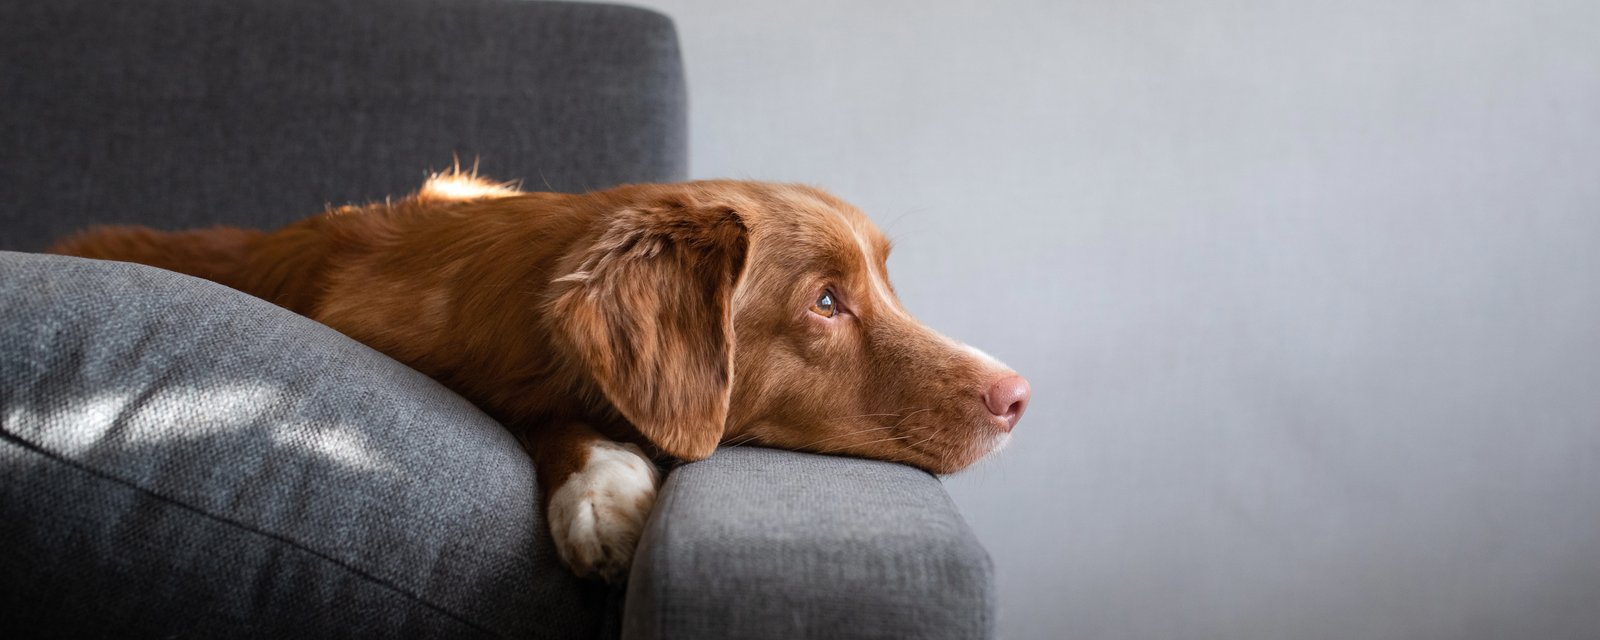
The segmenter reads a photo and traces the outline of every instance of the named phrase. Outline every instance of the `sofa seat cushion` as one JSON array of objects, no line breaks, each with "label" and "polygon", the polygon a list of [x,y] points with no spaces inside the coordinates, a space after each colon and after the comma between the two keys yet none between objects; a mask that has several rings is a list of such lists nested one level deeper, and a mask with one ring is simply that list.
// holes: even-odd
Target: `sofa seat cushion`
[{"label": "sofa seat cushion", "polygon": [[509,434],[475,407],[423,375],[308,319],[228,288],[167,271],[129,264],[0,252],[0,628],[25,628],[60,636],[483,636],[592,637],[611,624],[611,592],[574,578],[560,565],[540,513],[532,465]]}]

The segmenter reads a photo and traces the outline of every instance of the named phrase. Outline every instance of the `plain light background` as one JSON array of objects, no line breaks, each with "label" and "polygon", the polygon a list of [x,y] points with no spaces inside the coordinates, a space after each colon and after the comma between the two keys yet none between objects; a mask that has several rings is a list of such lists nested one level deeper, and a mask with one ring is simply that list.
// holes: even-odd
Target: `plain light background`
[{"label": "plain light background", "polygon": [[1029,377],[1036,395],[1009,451],[946,484],[997,562],[1002,635],[1014,638],[1600,638],[1600,96],[1600,5],[1590,1],[1442,2],[999,2],[649,0],[678,21],[690,77],[694,174],[821,184],[866,209],[898,243],[889,268],[907,307],[933,327],[996,354]]}]

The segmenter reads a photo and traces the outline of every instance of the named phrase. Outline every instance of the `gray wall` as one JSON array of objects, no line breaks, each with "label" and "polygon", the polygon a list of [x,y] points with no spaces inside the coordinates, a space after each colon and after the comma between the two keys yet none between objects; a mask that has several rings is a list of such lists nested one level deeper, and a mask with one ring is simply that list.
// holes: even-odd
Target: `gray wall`
[{"label": "gray wall", "polygon": [[890,267],[906,305],[932,326],[992,352],[1032,378],[1036,397],[1009,451],[947,485],[991,551],[999,569],[1002,633],[1009,638],[1600,638],[1600,157],[1600,5],[1591,1],[1194,3],[648,0],[678,20],[691,77],[694,172],[698,175],[820,183],[865,208],[899,243]]}]

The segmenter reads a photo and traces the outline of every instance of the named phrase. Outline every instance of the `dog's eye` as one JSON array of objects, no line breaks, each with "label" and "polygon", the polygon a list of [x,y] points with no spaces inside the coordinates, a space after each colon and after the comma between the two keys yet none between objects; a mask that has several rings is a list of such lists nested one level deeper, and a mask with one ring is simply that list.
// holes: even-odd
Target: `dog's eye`
[{"label": "dog's eye", "polygon": [[812,312],[822,316],[830,318],[834,316],[836,312],[834,299],[831,292],[824,292],[817,300],[811,309]]}]

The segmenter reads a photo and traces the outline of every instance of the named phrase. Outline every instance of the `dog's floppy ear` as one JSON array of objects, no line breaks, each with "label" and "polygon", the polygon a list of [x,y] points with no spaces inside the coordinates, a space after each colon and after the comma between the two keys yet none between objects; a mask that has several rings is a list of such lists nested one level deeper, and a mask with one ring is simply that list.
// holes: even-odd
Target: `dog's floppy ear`
[{"label": "dog's floppy ear", "polygon": [[669,196],[649,205],[632,207],[609,215],[608,226],[593,245],[586,248],[576,270],[555,280],[551,309],[558,331],[572,353],[586,367],[612,405],[660,450],[679,459],[698,460],[709,456],[722,438],[731,396],[734,334],[732,315],[732,296],[745,268],[749,234],[738,214],[727,206],[702,206],[685,197]]}]

